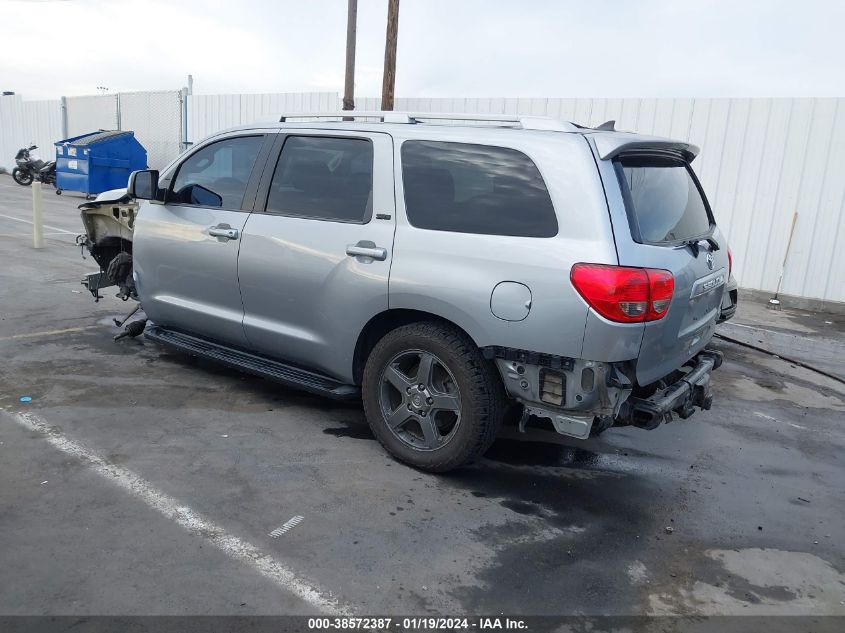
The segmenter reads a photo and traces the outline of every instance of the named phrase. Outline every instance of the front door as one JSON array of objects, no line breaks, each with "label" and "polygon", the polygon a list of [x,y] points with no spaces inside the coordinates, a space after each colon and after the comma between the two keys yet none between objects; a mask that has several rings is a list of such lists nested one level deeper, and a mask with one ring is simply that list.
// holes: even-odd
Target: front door
[{"label": "front door", "polygon": [[247,346],[242,324],[243,306],[238,288],[237,261],[244,225],[254,202],[255,193],[273,138],[261,133],[241,133],[204,144],[184,159],[161,185],[168,187],[164,203],[146,203],[139,212],[135,227],[133,260],[140,299],[147,315],[154,323],[233,345]]},{"label": "front door", "polygon": [[247,339],[255,350],[323,371],[339,379],[351,382],[354,350],[358,335],[371,317],[388,308],[388,281],[392,255],[395,219],[391,136],[381,133],[321,132],[307,130],[281,133],[272,159],[259,189],[255,213],[250,215],[243,230],[238,269],[244,309],[244,327]]}]

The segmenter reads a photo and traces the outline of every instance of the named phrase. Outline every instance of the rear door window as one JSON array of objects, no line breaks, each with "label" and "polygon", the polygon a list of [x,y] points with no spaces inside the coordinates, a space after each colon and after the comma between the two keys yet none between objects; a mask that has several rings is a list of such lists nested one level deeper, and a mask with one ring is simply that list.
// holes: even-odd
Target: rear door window
[{"label": "rear door window", "polygon": [[554,237],[558,231],[557,219],[547,188],[536,166],[528,156],[517,150],[500,147],[450,142],[420,141],[405,141],[401,150],[405,204],[409,222],[415,227],[434,230],[480,234],[531,237]]},{"label": "rear door window", "polygon": [[266,210],[269,213],[335,221],[363,223],[370,219],[372,208],[373,176],[373,144],[369,139],[324,137],[291,136],[286,139],[272,178]]},{"label": "rear door window", "polygon": [[624,156],[616,161],[616,169],[625,200],[634,239],[643,243],[671,243],[708,235],[712,226],[712,217],[703,194],[688,164],[682,160],[651,156]]}]

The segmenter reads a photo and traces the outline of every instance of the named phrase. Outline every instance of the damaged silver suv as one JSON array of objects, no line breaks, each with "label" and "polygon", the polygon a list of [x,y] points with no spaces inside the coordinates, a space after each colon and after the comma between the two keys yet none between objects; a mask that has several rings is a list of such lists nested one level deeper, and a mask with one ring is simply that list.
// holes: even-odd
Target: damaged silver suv
[{"label": "damaged silver suv", "polygon": [[94,291],[115,282],[123,296],[138,297],[147,316],[145,338],[301,389],[335,398],[361,398],[372,431],[393,456],[418,468],[445,472],[468,462],[488,449],[507,411],[520,410],[522,430],[530,416],[550,421],[558,433],[583,439],[614,426],[632,425],[646,429],[711,406],[710,374],[722,361],[719,353],[705,348],[714,333],[730,273],[730,253],[690,163],[699,151],[688,143],[615,131],[611,123],[592,129],[548,119],[480,114],[345,113],[283,116],[278,123],[249,125],[221,132],[191,148],[165,170],[133,172],[123,203],[83,205],[88,245],[103,270],[85,280]]}]

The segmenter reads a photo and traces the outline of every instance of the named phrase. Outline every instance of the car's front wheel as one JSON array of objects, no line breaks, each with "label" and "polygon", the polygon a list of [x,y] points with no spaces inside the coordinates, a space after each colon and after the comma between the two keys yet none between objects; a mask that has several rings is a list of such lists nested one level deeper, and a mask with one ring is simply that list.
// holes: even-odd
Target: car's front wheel
[{"label": "car's front wheel", "polygon": [[494,439],[502,418],[505,400],[503,388],[496,369],[465,334],[450,325],[434,322],[422,322],[399,327],[382,338],[371,352],[363,376],[363,402],[369,424],[382,445],[397,459],[424,470],[443,473],[467,463],[485,451]]}]

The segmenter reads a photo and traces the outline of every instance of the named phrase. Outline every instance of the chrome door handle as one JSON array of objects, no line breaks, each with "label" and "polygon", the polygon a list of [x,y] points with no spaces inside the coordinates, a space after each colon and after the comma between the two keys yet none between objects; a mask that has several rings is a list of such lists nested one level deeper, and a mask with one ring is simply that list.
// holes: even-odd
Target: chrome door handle
[{"label": "chrome door handle", "polygon": [[360,243],[353,245],[348,245],[346,249],[346,254],[350,256],[361,257],[369,257],[375,260],[384,261],[387,256],[387,252],[386,248],[376,247],[372,242]]},{"label": "chrome door handle", "polygon": [[229,240],[234,240],[239,238],[239,231],[228,226],[218,225],[209,228],[208,233],[210,236],[228,239]]}]

